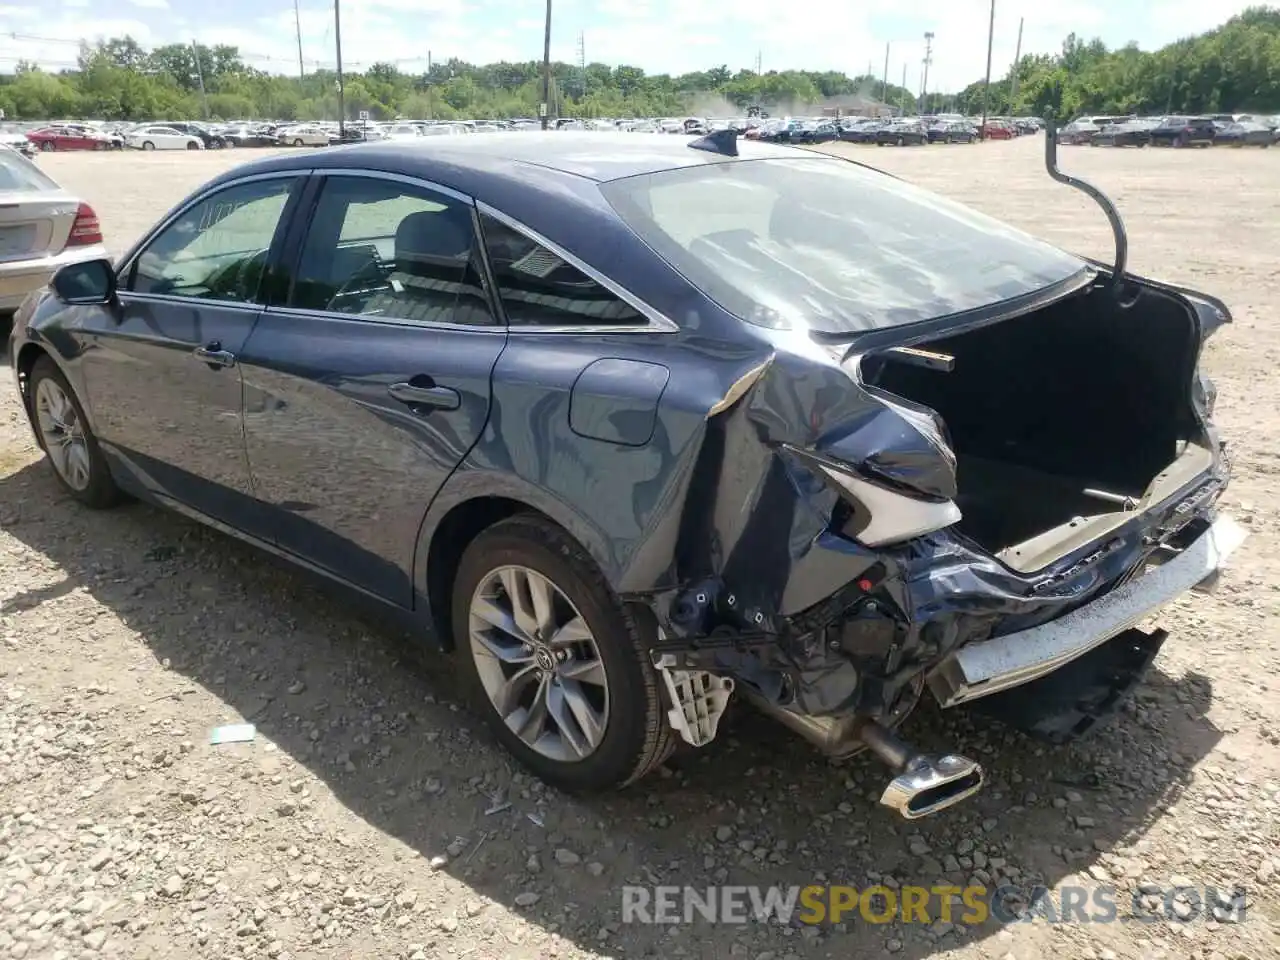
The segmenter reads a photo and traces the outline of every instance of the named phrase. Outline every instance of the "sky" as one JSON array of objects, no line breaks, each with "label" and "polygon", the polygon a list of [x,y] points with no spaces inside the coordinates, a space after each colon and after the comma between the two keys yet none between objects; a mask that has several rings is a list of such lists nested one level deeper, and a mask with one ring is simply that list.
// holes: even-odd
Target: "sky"
[{"label": "sky", "polygon": [[[679,73],[726,65],[732,70],[755,69],[757,54],[764,70],[803,69],[882,74],[889,44],[889,79],[919,91],[927,30],[934,34],[928,89],[953,92],[984,76],[990,0],[554,0],[552,57],[576,63],[580,33],[588,62],[635,65],[651,73]],[[184,41],[236,45],[250,65],[273,72],[297,72],[297,43],[293,0],[9,0],[0,0],[0,70],[10,72],[20,57],[51,68],[74,65],[78,41],[130,34],[145,46]],[[475,63],[541,59],[545,6],[542,0],[341,0],[343,59],[348,69],[361,69],[376,61],[392,61],[408,73],[426,69],[428,53],[436,61],[455,57]],[[1117,47],[1133,40],[1146,50],[1212,28],[1251,4],[1245,0],[997,0],[992,76],[1004,76],[1014,58],[1020,17],[1024,17],[1023,53],[1054,53],[1070,31]],[[305,67],[334,66],[333,0],[298,0]]]}]

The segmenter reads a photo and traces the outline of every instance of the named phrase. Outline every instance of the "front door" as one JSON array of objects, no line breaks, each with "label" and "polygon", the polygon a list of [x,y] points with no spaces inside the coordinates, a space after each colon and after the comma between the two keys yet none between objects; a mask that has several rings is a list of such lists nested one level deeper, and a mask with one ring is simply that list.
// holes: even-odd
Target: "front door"
[{"label": "front door", "polygon": [[218,520],[242,527],[253,502],[243,440],[239,355],[262,309],[258,290],[290,197],[301,180],[298,176],[258,179],[227,187],[190,206],[151,237],[121,270],[118,314],[102,311],[79,334],[84,338],[83,367],[96,432],[111,456],[140,485]]},{"label": "front door", "polygon": [[471,202],[447,191],[398,177],[352,174],[326,177],[300,247],[289,298],[265,311],[243,351],[240,367],[245,383],[245,434],[255,493],[273,511],[271,535],[281,547],[376,596],[409,608],[413,602],[413,556],[420,524],[434,495],[481,435],[489,413],[491,372],[506,342],[505,328],[493,320],[480,282]]}]

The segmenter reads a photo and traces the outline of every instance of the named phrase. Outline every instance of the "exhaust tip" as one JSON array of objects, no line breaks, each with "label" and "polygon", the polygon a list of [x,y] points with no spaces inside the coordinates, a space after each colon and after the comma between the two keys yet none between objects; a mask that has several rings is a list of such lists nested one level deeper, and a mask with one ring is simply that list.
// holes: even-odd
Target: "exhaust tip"
[{"label": "exhaust tip", "polygon": [[979,764],[962,756],[948,755],[940,757],[921,756],[913,759],[905,771],[889,783],[880,800],[881,804],[894,810],[906,819],[916,819],[930,815],[968,798],[980,790],[984,782],[983,770]]}]

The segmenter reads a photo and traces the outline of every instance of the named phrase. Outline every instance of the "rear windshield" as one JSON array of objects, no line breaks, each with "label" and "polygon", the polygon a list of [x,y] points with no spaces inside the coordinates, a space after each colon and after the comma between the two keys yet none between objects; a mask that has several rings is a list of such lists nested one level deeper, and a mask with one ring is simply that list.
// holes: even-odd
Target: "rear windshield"
[{"label": "rear windshield", "polygon": [[0,192],[43,191],[58,190],[57,184],[34,165],[19,154],[7,148],[0,147]]},{"label": "rear windshield", "polygon": [[824,333],[853,333],[913,323],[997,303],[1065,280],[1084,269],[1083,261],[970,209],[857,164],[818,156],[704,164],[602,183],[605,197],[633,230],[661,256],[726,310],[749,322],[775,328],[805,328]]}]

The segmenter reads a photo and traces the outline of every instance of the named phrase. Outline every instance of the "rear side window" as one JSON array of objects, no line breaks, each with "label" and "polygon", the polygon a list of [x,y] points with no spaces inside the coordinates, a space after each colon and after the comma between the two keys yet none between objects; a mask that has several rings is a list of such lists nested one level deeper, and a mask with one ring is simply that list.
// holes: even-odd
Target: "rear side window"
[{"label": "rear side window", "polygon": [[302,251],[289,304],[293,307],[421,323],[492,324],[477,265],[470,204],[422,186],[372,177],[334,176],[326,181],[314,213]]},{"label": "rear side window", "polygon": [[513,326],[583,326],[644,324],[647,320],[641,313],[590,277],[526,235],[487,215],[481,216],[485,242],[497,289],[509,323]]}]

